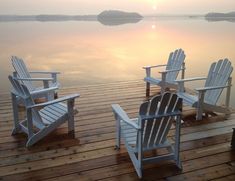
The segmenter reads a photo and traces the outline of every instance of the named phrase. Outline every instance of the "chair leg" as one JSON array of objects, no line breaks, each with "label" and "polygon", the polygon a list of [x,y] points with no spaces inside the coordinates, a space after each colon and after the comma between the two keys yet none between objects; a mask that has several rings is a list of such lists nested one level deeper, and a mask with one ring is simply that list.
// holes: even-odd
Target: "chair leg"
[{"label": "chair leg", "polygon": [[179,158],[176,162],[178,168],[181,170],[183,169],[182,164]]},{"label": "chair leg", "polygon": [[146,82],[146,97],[149,97],[150,95],[150,83],[148,82]]},{"label": "chair leg", "polygon": [[13,135],[19,132],[20,130],[19,118],[18,114],[18,110],[17,99],[15,95],[13,94],[11,94],[12,100],[13,115],[14,117],[14,127],[12,131],[12,135]]},{"label": "chair leg", "polygon": [[73,130],[71,131],[69,131],[68,134],[69,138],[75,138],[75,131]]},{"label": "chair leg", "polygon": [[73,138],[75,137],[75,133],[74,128],[75,128],[74,123],[74,114],[73,110],[74,104],[74,98],[73,100],[69,100],[67,103],[68,111],[68,132],[69,136],[73,137]]},{"label": "chair leg", "polygon": [[[128,147],[126,147],[132,162],[136,172],[139,178],[142,178],[142,153],[138,151],[137,153],[137,157],[136,155],[133,151],[128,149]],[[140,147],[138,147],[138,150],[143,149]],[[126,142],[125,143],[126,145]]]},{"label": "chair leg", "polygon": [[232,150],[235,150],[235,128],[233,128],[233,133],[231,143]]},{"label": "chair leg", "polygon": [[32,136],[33,137],[29,138],[26,144],[27,149],[28,148],[35,144],[38,140],[34,138],[36,137]]},{"label": "chair leg", "polygon": [[167,73],[162,73],[162,77],[161,86],[161,93],[162,95],[165,91],[166,87],[166,77]]},{"label": "chair leg", "polygon": [[47,101],[51,101],[55,99],[55,95],[54,92],[49,92],[47,96]]},{"label": "chair leg", "polygon": [[118,118],[116,116],[116,147],[114,148],[119,149],[120,149],[121,135],[121,131],[120,122]]},{"label": "chair leg", "polygon": [[139,169],[135,171],[137,172],[137,174],[140,179],[142,178],[142,171],[143,170]]},{"label": "chair leg", "polygon": [[162,94],[166,91],[166,87],[163,82],[163,85],[161,87],[161,94]]},{"label": "chair leg", "polygon": [[54,99],[58,99],[58,92],[54,92]]},{"label": "chair leg", "polygon": [[138,165],[138,168],[136,170],[139,177],[140,178],[142,178],[142,167],[143,153],[142,154],[143,150],[142,146],[143,140],[143,130],[140,131],[139,130],[137,135],[138,139],[138,143],[137,141],[138,149],[138,159],[137,157],[138,163],[137,161]]},{"label": "chair leg", "polygon": [[178,116],[177,119],[176,124],[175,139],[175,147],[174,151],[175,159],[177,165],[179,169],[182,169],[182,165],[180,159],[180,142],[181,126],[181,116]]},{"label": "chair leg", "polygon": [[201,107],[199,106],[197,109],[196,120],[202,120],[202,112],[203,112]]},{"label": "chair leg", "polygon": [[[232,80],[231,76],[228,80],[227,86],[228,84],[228,86],[226,94],[226,100],[225,104],[227,109],[229,109],[230,101],[231,88],[232,84]],[[228,117],[229,119],[230,114],[228,113],[225,114],[227,120]]]},{"label": "chair leg", "polygon": [[202,120],[203,108],[204,99],[205,91],[200,91],[198,96],[199,98],[197,107],[197,111],[196,120]]}]

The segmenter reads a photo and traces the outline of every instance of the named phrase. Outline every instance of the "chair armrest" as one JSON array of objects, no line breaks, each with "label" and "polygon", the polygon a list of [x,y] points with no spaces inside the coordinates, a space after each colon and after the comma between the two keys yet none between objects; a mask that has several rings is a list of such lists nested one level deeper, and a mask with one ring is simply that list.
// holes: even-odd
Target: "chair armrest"
[{"label": "chair armrest", "polygon": [[194,78],[180,79],[174,81],[177,82],[179,87],[178,88],[178,92],[184,92],[185,91],[184,87],[184,83],[186,82],[195,81],[201,80],[205,80],[208,78],[206,77],[196,77]]},{"label": "chair armrest", "polygon": [[197,77],[193,78],[181,79],[175,80],[175,82],[185,82],[194,81],[201,80],[205,80],[208,78],[206,77]]},{"label": "chair armrest", "polygon": [[166,63],[165,65],[161,65],[149,66],[144,66],[143,69],[155,68],[160,67],[167,66]]},{"label": "chair armrest", "polygon": [[130,119],[124,110],[117,104],[112,104],[112,108],[114,113],[118,116],[118,118],[126,123],[132,127],[136,129],[140,129],[138,125],[134,122],[130,120]]},{"label": "chair armrest", "polygon": [[[57,82],[57,75],[61,73],[57,71],[31,71],[28,73],[35,74],[50,74],[52,79],[53,79],[52,82],[55,83]],[[49,84],[48,83],[44,84],[44,87],[48,87],[48,85],[45,85],[47,84]]]},{"label": "chair armrest", "polygon": [[231,86],[213,86],[211,87],[204,87],[194,89],[197,91],[203,91],[212,90],[226,88]]},{"label": "chair armrest", "polygon": [[65,101],[70,101],[68,100],[74,99],[80,96],[80,94],[70,94],[72,95],[65,96],[54,100],[43,103],[38,104],[30,106],[26,107],[28,108],[31,108],[42,107],[57,103]]},{"label": "chair armrest", "polygon": [[37,74],[60,74],[60,72],[56,71],[31,71],[28,73]]},{"label": "chair armrest", "polygon": [[159,71],[159,73],[163,73],[174,72],[182,70],[184,70],[184,68],[179,68],[181,69],[173,69],[169,70]]},{"label": "chair armrest", "polygon": [[151,77],[151,68],[154,68],[166,66],[168,65],[157,65],[155,66],[146,66],[142,68],[145,69],[146,73],[146,77]]},{"label": "chair armrest", "polygon": [[46,88],[34,91],[29,92],[31,93],[29,94],[34,95],[41,93],[46,93],[52,91],[54,91],[60,88],[58,87],[49,87],[51,88]]},{"label": "chair armrest", "polygon": [[16,77],[15,79],[25,81],[52,81],[55,79],[51,78],[20,78]]}]

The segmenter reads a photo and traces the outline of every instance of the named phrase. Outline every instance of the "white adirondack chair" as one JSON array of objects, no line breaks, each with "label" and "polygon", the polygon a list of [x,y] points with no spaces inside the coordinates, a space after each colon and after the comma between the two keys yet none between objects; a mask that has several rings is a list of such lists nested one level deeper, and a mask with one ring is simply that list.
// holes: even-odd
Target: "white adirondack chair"
[{"label": "white adirondack chair", "polygon": [[[179,97],[183,98],[184,102],[189,105],[193,107],[197,108],[197,113],[196,117],[197,121],[202,119],[202,115],[204,111],[211,111],[223,113],[229,115],[230,111],[229,110],[229,106],[230,94],[232,78],[230,77],[233,70],[231,63],[228,59],[224,59],[223,61],[222,59],[217,62],[212,63],[207,77],[188,78],[188,79],[177,80],[179,87],[178,93],[177,93]],[[191,95],[185,92],[184,83],[187,82],[191,81],[195,81],[197,80],[206,80],[205,85],[204,87],[198,88],[195,90],[199,93],[196,95]],[[224,88],[227,88],[225,107],[223,106],[218,106],[217,103],[220,96]]]},{"label": "white adirondack chair", "polygon": [[[25,132],[28,136],[28,140],[26,146],[28,147],[40,140],[59,126],[67,120],[68,120],[68,130],[70,135],[74,136],[74,108],[73,110],[75,98],[79,97],[79,94],[75,94],[59,98],[54,100],[39,104],[35,104],[33,99],[27,87],[19,82],[19,81],[11,76],[8,77],[13,87],[11,93],[14,118],[14,128],[12,134],[15,134],[19,132]],[[25,104],[27,116],[25,120],[19,121],[17,99],[22,99],[20,100]],[[61,103],[67,100],[67,104]]]},{"label": "white adirondack chair", "polygon": [[[120,148],[120,138],[123,138],[128,152],[137,173],[140,178],[142,177],[142,164],[150,162],[157,161],[172,159],[176,161],[177,166],[181,169],[182,168],[179,156],[180,144],[180,136],[181,114],[182,99],[176,96],[178,95],[167,92],[165,92],[162,96],[160,95],[153,97],[149,102],[145,102],[141,104],[139,111],[139,117],[134,119],[130,119],[124,110],[117,104],[113,104],[112,107],[116,121],[116,144],[117,148]],[[169,152],[168,154],[158,156],[150,157],[144,157],[144,152],[157,149],[158,148],[167,148]],[[174,147],[167,138],[170,129],[174,121],[176,121],[175,142]]]},{"label": "white adirondack chair", "polygon": [[[36,98],[40,98],[44,97],[48,99],[46,100],[53,100],[56,93],[54,92],[59,88],[59,84],[57,81],[57,74],[59,74],[59,72],[49,72],[37,71],[29,72],[23,60],[15,56],[12,56],[11,60],[12,62],[13,68],[14,66],[15,71],[13,74],[13,76],[17,78],[19,80],[27,87],[30,92],[30,93],[34,99]],[[32,78],[30,74],[51,74],[51,77],[49,78]],[[39,82],[37,81],[43,82],[43,87],[35,87],[32,82],[36,82],[35,81]]]},{"label": "white adirondack chair", "polygon": [[[165,65],[147,66],[143,67],[146,71],[146,76],[144,79],[144,80],[146,83],[146,96],[149,96],[150,92],[150,84],[152,84],[157,85],[161,87],[161,93],[163,93],[164,92],[166,88],[173,88],[177,89],[178,87],[177,83],[175,81],[180,71],[182,72],[181,76],[182,80],[184,78],[185,70],[185,65],[184,61],[186,56],[185,55],[183,50],[182,49],[178,49],[173,52],[170,53],[167,64]],[[151,73],[151,69],[154,68],[158,68],[161,67],[165,67],[167,68],[163,71],[158,72],[161,73],[161,78],[157,78],[152,76]]]}]

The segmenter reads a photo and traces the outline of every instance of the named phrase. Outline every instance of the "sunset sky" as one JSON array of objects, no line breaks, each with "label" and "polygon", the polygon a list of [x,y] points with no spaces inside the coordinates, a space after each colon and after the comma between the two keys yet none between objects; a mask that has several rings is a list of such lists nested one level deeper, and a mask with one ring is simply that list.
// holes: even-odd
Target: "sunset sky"
[{"label": "sunset sky", "polygon": [[0,0],[0,14],[64,14],[97,14],[103,10],[112,9],[116,9],[128,11],[133,11],[145,14],[161,13],[168,14],[186,14],[205,13],[209,12],[214,11],[224,12],[235,11],[235,0],[177,0],[42,0],[38,1],[34,0]]}]

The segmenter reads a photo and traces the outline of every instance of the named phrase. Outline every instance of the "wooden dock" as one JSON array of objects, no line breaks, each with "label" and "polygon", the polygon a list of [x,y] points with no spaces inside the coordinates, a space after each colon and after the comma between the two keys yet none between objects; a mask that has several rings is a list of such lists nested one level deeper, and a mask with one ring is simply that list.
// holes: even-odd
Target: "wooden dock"
[{"label": "wooden dock", "polygon": [[[115,83],[80,86],[61,89],[58,96],[60,96],[72,93],[80,93],[81,97],[76,100],[76,106],[79,111],[75,118],[76,139],[72,139],[67,134],[67,124],[64,124],[55,131],[29,149],[25,147],[27,137],[25,134],[19,134],[15,136],[11,136],[11,131],[13,123],[13,118],[10,98],[9,94],[0,94],[0,180],[18,181],[33,180],[80,180],[139,180],[124,146],[118,151],[114,149],[115,141],[115,122],[111,108],[111,103],[118,103],[128,112],[130,117],[136,117],[140,103],[145,100],[145,83],[141,81],[116,82]],[[174,162],[166,161],[159,163],[145,165],[143,175],[144,180],[229,180],[235,180],[235,151],[231,150],[230,143],[232,136],[232,128],[235,128],[235,116],[233,113],[230,118],[225,120],[223,115],[218,115],[206,118],[201,121],[195,121],[192,115],[193,109],[189,107],[184,107],[184,121],[181,132],[181,157],[183,168],[182,173],[178,170]],[[158,92],[160,88],[156,87],[151,90],[152,95]]]}]

